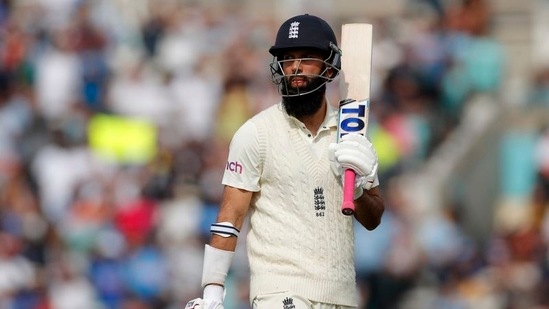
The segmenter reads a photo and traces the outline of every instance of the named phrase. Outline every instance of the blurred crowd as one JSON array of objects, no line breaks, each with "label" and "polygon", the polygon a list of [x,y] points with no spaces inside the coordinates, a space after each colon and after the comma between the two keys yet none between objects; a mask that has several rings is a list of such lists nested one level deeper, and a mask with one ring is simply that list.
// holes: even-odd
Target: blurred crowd
[{"label": "blurred crowd", "polygon": [[[201,295],[202,253],[223,189],[220,183],[232,134],[246,119],[280,99],[268,76],[269,48],[280,22],[290,16],[248,13],[237,5],[209,6],[197,2],[138,0],[0,0],[0,309],[102,309],[181,308],[186,301]],[[532,224],[508,234],[495,236],[489,246],[481,247],[460,228],[459,214],[450,210],[421,227],[413,226],[402,189],[394,179],[419,167],[460,122],[461,112],[471,96],[480,93],[497,94],[505,73],[505,51],[491,35],[491,12],[487,1],[409,1],[403,16],[374,17],[375,33],[371,110],[369,134],[379,153],[382,189],[389,205],[380,227],[371,233],[357,228],[357,263],[361,308],[548,308],[548,270],[549,218],[544,217],[548,194],[549,164],[541,165],[533,202]],[[245,250],[239,248],[228,281],[226,309],[248,309]],[[547,105],[547,72],[537,79],[535,103]],[[349,17],[332,14],[328,5],[319,13],[337,29]],[[547,153],[547,135],[539,135],[539,153]],[[337,84],[329,87],[331,103],[338,103]]]}]

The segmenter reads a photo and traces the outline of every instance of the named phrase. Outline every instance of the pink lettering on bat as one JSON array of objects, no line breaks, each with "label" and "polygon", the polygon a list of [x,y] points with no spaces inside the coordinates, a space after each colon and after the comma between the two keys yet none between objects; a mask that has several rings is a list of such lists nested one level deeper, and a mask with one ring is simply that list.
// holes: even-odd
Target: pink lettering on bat
[{"label": "pink lettering on bat", "polygon": [[228,161],[226,165],[226,170],[228,170],[232,172],[235,172],[239,174],[242,174],[243,170],[243,166],[239,163],[235,161],[236,162],[232,162]]}]

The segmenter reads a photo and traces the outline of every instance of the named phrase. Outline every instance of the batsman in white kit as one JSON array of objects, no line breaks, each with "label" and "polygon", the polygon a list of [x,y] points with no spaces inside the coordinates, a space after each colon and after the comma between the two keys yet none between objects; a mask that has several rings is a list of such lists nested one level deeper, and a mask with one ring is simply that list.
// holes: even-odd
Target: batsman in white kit
[{"label": "batsman in white kit", "polygon": [[[211,225],[211,240],[205,247],[202,281],[203,296],[187,302],[187,309],[222,309],[225,292],[225,282],[239,237],[247,237],[247,249],[250,271],[250,303],[253,309],[358,308],[354,256],[354,219],[370,231],[380,224],[384,208],[377,175],[378,159],[375,149],[365,134],[369,104],[369,67],[371,63],[371,31],[366,33],[359,27],[343,28],[341,49],[332,29],[326,21],[316,16],[305,14],[292,17],[283,23],[279,29],[274,44],[269,50],[273,57],[270,67],[272,80],[279,88],[282,100],[254,116],[241,126],[231,141],[226,169],[223,177],[224,191],[216,222]],[[341,74],[343,86],[341,108],[333,107],[326,98],[326,86]],[[247,235],[239,234],[244,221],[249,218]]]}]

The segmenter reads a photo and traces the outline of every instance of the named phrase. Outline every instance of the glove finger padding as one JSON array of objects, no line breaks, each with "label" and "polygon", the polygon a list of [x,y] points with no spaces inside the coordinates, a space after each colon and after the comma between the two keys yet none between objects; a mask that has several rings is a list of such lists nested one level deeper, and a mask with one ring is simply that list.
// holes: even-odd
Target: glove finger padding
[{"label": "glove finger padding", "polygon": [[224,307],[222,303],[218,301],[206,299],[197,298],[190,301],[186,304],[185,309],[224,309]]},{"label": "glove finger padding", "polygon": [[330,148],[333,152],[334,162],[338,165],[337,168],[340,174],[342,174],[342,170],[350,168],[353,169],[358,176],[367,176],[374,175],[377,171],[378,160],[377,159],[377,155],[371,143],[366,137],[356,133],[351,133],[342,137],[340,142],[336,144],[332,144]]},{"label": "glove finger padding", "polygon": [[196,298],[186,303],[185,309],[203,309],[203,300],[200,298]]},{"label": "glove finger padding", "polygon": [[366,176],[357,176],[355,179],[355,188],[363,188],[367,190],[370,190],[373,186],[375,182],[376,178],[378,165],[376,164],[373,171],[368,175]]},{"label": "glove finger padding", "polygon": [[365,136],[355,133],[351,133],[342,137],[339,143],[332,143],[329,147],[329,158],[331,165],[331,169],[336,176],[340,176],[343,182],[343,174],[344,170],[349,168],[354,170],[356,174],[355,185],[354,200],[362,195],[364,189],[369,190],[373,187],[377,177],[378,161],[377,154],[371,142]]}]

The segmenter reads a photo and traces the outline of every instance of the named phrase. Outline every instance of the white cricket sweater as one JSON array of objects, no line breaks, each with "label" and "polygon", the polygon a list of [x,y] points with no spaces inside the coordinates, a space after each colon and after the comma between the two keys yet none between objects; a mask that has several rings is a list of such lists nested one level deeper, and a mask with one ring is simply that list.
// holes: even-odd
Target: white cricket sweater
[{"label": "white cricket sweater", "polygon": [[250,211],[250,228],[247,239],[248,253],[251,274],[250,291],[251,300],[259,294],[287,291],[291,291],[314,301],[349,306],[357,306],[355,282],[353,217],[348,217],[341,214],[342,189],[337,177],[332,173],[328,156],[328,148],[330,143],[336,140],[336,126],[320,132],[317,141],[324,150],[320,157],[315,156],[309,143],[299,133],[298,122],[288,117],[279,104],[262,112],[249,120],[256,130],[256,145],[259,158],[259,192],[254,194]]}]

